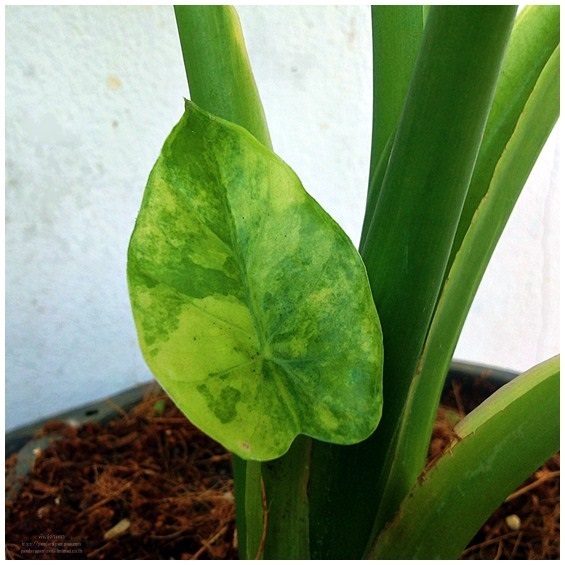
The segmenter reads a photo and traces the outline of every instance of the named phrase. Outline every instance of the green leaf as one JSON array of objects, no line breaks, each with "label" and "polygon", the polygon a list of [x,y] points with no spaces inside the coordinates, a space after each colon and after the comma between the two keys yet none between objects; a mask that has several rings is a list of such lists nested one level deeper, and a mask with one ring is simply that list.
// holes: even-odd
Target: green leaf
[{"label": "green leaf", "polygon": [[141,348],[147,363],[170,396],[195,424],[236,454],[247,459],[270,460],[285,454],[296,435],[303,434],[325,441],[346,444],[361,441],[376,428],[381,410],[382,335],[362,260],[345,234],[307,193],[291,169],[242,128],[204,112],[189,101],[184,114],[171,133],[150,176],[128,253],[128,279],[132,306]]},{"label": "green leaf", "polygon": [[480,527],[511,492],[559,449],[559,355],[527,371],[500,389],[459,423],[454,430],[458,437],[434,466],[423,474],[402,503],[396,516],[382,532],[369,553],[369,558],[382,559],[456,559]]}]

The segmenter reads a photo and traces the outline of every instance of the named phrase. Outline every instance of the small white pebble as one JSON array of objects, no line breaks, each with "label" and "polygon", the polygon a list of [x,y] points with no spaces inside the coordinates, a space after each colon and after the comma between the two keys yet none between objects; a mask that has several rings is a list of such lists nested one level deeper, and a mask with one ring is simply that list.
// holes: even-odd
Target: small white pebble
[{"label": "small white pebble", "polygon": [[117,537],[122,535],[130,528],[131,522],[127,519],[123,519],[107,531],[105,532],[104,536],[104,540],[108,541],[109,540]]},{"label": "small white pebble", "polygon": [[505,520],[507,525],[510,530],[516,531],[520,529],[521,525],[521,521],[519,517],[515,514],[512,514],[507,516]]}]

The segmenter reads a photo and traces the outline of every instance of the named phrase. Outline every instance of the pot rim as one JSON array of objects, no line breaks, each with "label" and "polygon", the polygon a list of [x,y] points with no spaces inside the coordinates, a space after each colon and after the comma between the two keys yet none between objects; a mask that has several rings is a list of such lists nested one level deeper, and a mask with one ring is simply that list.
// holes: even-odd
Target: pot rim
[{"label": "pot rim", "polygon": [[[5,434],[5,458],[23,449],[47,423],[54,421],[62,421],[74,427],[78,427],[84,423],[91,422],[103,424],[115,417],[123,410],[127,411],[135,406],[150,390],[159,384],[155,380],[139,384],[104,399],[85,404],[38,420],[11,430]],[[489,365],[457,360],[453,360],[446,379],[446,386],[454,377],[465,381],[477,378],[482,378],[493,383],[498,388],[517,376],[517,372]]]}]

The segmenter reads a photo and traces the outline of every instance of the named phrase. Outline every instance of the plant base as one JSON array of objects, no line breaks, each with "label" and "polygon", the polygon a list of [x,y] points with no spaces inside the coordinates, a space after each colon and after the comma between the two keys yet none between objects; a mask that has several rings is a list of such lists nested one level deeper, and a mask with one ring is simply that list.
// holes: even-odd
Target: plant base
[{"label": "plant base", "polygon": [[[237,559],[237,542],[230,456],[223,449],[192,426],[158,387],[154,387],[135,408],[106,424],[88,423],[77,428],[62,422],[53,422],[43,428],[40,435],[47,437],[57,433],[63,438],[36,453],[32,471],[22,483],[16,478],[17,454],[6,460],[6,558],[12,559]],[[559,559],[559,455],[556,455],[501,506],[481,530],[462,555],[462,559]],[[467,388],[455,379],[443,397],[447,407],[440,410],[430,451],[431,462],[449,442],[451,428],[457,413],[466,413],[485,396],[484,383]]]}]

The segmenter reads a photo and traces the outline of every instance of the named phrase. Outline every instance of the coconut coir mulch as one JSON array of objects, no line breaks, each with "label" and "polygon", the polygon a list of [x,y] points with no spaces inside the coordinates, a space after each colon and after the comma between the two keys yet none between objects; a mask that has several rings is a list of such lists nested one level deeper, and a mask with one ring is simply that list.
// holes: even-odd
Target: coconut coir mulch
[{"label": "coconut coir mulch", "polygon": [[[57,432],[65,437],[37,454],[32,472],[15,497],[13,491],[7,494],[6,519],[6,558],[14,559],[237,559],[237,540],[230,456],[221,447],[194,428],[159,389],[155,388],[136,408],[103,426],[90,423],[77,428],[61,423],[52,423],[41,431],[45,435]],[[495,513],[476,536],[462,555],[462,559],[559,559],[559,458],[558,454],[519,488]],[[431,460],[449,443],[454,411],[441,409],[430,450]],[[473,406],[463,404],[462,385],[455,383],[445,399],[456,412],[467,413]],[[16,465],[15,456],[6,461],[7,478]]]}]

